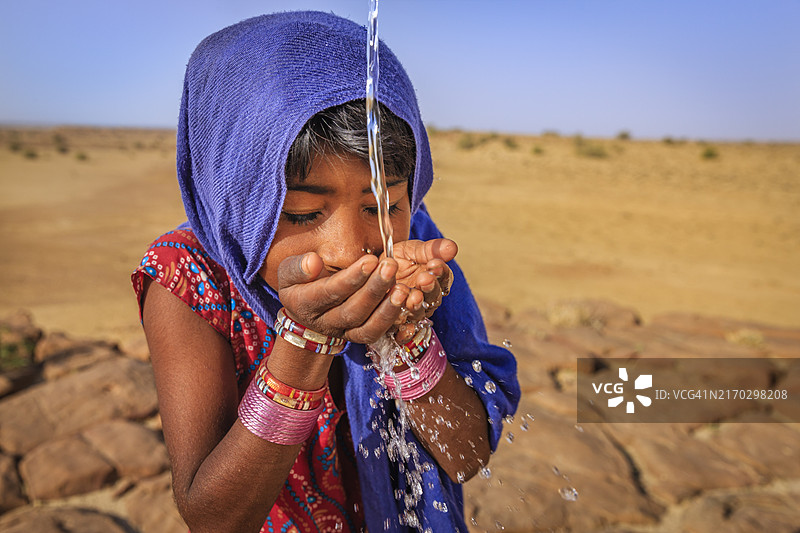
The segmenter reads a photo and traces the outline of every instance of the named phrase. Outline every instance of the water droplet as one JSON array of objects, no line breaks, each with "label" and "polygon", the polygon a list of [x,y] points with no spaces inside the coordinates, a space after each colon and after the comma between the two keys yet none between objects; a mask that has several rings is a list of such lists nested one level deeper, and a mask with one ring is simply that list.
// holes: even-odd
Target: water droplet
[{"label": "water droplet", "polygon": [[494,382],[490,380],[485,383],[484,387],[487,392],[491,393],[495,393],[496,391],[496,386]]},{"label": "water droplet", "polygon": [[479,472],[480,477],[484,479],[490,479],[492,474],[490,468],[488,467],[483,467]]},{"label": "water droplet", "polygon": [[506,438],[506,440],[510,443],[512,443],[514,439],[514,436],[512,432],[508,432]]},{"label": "water droplet", "polygon": [[439,405],[443,405],[444,401],[444,399],[442,395],[440,393],[437,398],[437,402]]},{"label": "water droplet", "polygon": [[472,365],[473,370],[476,372],[481,372],[482,370],[482,365],[480,361],[478,360],[473,360]]},{"label": "water droplet", "polygon": [[415,366],[410,368],[410,374],[412,378],[412,379],[417,380],[420,378],[420,373],[419,369]]},{"label": "water droplet", "polygon": [[465,383],[469,386],[472,387],[473,383],[473,381],[471,377],[469,376],[465,376],[464,379]]},{"label": "water droplet", "polygon": [[374,398],[370,397],[369,401],[370,405],[373,409],[378,407],[378,403],[377,402]]},{"label": "water droplet", "polygon": [[478,523],[475,517],[471,517],[470,520],[471,524],[477,526],[478,524]]},{"label": "water droplet", "polygon": [[398,500],[402,500],[404,496],[404,491],[401,489],[396,489],[394,492],[395,499]]},{"label": "water droplet", "polygon": [[359,450],[363,456],[365,458],[367,458],[369,456],[369,452],[366,447],[362,444],[359,444]]},{"label": "water droplet", "polygon": [[495,528],[498,530],[504,530],[505,528],[499,521],[495,521]]},{"label": "water droplet", "polygon": [[448,512],[448,508],[445,502],[441,502],[440,505],[439,510],[444,513],[446,513]]},{"label": "water droplet", "polygon": [[514,416],[510,414],[509,414],[504,417],[504,421],[508,424],[512,424],[514,421]]},{"label": "water droplet", "polygon": [[460,483],[464,483],[465,481],[465,476],[464,472],[459,471],[457,474],[457,482]]},{"label": "water droplet", "polygon": [[562,487],[559,491],[562,498],[566,501],[572,502],[577,501],[579,496],[578,492],[575,488],[571,487]]},{"label": "water droplet", "polygon": [[529,414],[526,414],[526,416],[530,421],[534,421],[534,417],[531,413],[527,413]]},{"label": "water droplet", "polygon": [[524,431],[528,431],[529,427],[529,425],[527,421],[523,421],[520,427],[521,430]]},{"label": "water droplet", "polygon": [[508,339],[504,339],[502,344],[503,344],[504,347],[509,349],[513,346],[510,340]]},{"label": "water droplet", "polygon": [[576,424],[575,427],[575,429],[579,432],[583,433],[584,432],[584,428],[581,426]]},{"label": "water droplet", "polygon": [[552,473],[553,471],[554,475],[559,476],[561,475],[561,473],[557,466],[553,466],[552,469]]},{"label": "water droplet", "polygon": [[341,522],[337,522],[334,527],[335,531],[342,531],[343,529],[343,525]]}]

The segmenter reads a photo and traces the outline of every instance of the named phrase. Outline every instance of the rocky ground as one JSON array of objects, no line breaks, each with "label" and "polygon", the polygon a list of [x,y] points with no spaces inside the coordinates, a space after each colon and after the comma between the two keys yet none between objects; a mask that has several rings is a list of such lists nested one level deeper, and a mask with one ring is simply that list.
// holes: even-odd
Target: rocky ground
[{"label": "rocky ground", "polygon": [[[800,532],[800,424],[787,422],[800,416],[800,374],[781,374],[774,386],[787,389],[793,399],[784,413],[772,412],[766,403],[741,404],[713,424],[576,424],[576,360],[580,357],[740,357],[781,358],[800,357],[800,330],[685,314],[661,314],[644,325],[635,311],[606,302],[576,301],[513,314],[498,305],[483,304],[491,339],[499,344],[507,340],[518,359],[524,399],[514,420],[507,423],[508,437],[490,463],[491,477],[474,479],[466,485],[466,517],[472,531],[641,532],[700,532],[715,531],[789,533]],[[27,532],[186,532],[174,507],[169,486],[168,460],[161,434],[154,385],[143,338],[120,345],[40,330],[25,313],[16,313],[0,321],[1,372],[0,377],[0,530],[10,533]]]}]

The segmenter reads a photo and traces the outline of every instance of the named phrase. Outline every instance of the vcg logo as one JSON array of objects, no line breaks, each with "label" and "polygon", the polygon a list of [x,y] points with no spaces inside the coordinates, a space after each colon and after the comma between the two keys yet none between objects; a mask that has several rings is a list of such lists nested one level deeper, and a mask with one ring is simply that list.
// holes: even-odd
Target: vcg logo
[{"label": "vcg logo", "polygon": [[[619,374],[620,382],[612,383],[592,383],[595,394],[600,394],[601,391],[606,394],[615,396],[608,399],[608,407],[617,407],[625,401],[624,392],[624,383],[628,381],[628,373],[625,367],[619,369]],[[652,374],[643,374],[638,376],[634,382],[634,390],[640,390],[652,388]],[[642,405],[646,407],[651,405],[652,401],[650,397],[643,395],[636,394],[635,399]],[[626,413],[635,413],[635,402],[629,399],[626,403]]]}]

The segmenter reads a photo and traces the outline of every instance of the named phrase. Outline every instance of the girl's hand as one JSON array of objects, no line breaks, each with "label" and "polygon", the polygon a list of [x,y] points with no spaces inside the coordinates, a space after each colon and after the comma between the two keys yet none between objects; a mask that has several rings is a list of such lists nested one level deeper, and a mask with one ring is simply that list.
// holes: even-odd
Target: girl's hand
[{"label": "girl's hand", "polygon": [[398,262],[390,258],[379,259],[372,255],[363,256],[347,268],[331,274],[325,269],[321,257],[312,251],[303,255],[289,257],[282,261],[278,269],[279,298],[290,318],[317,332],[362,344],[371,344],[396,325],[411,291],[407,285],[396,283]]},{"label": "girl's hand", "polygon": [[442,238],[428,241],[410,240],[397,243],[394,247],[394,255],[399,267],[396,276],[397,283],[407,286],[410,290],[404,305],[408,314],[401,315],[400,319],[403,323],[399,324],[396,338],[398,342],[404,342],[413,335],[414,323],[425,317],[430,317],[441,304],[443,296],[448,294],[453,281],[453,275],[446,262],[454,259],[459,249],[454,241]]}]

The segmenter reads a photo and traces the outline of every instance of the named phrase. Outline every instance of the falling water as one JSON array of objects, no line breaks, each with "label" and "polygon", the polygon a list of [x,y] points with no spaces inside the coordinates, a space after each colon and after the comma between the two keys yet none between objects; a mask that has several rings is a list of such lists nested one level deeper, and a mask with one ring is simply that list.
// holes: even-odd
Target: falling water
[{"label": "falling water", "polygon": [[368,150],[371,173],[371,189],[377,201],[379,226],[386,256],[393,257],[393,233],[389,212],[389,201],[385,178],[384,166],[380,135],[380,112],[376,100],[379,76],[378,0],[371,0],[368,24],[366,99]]}]

